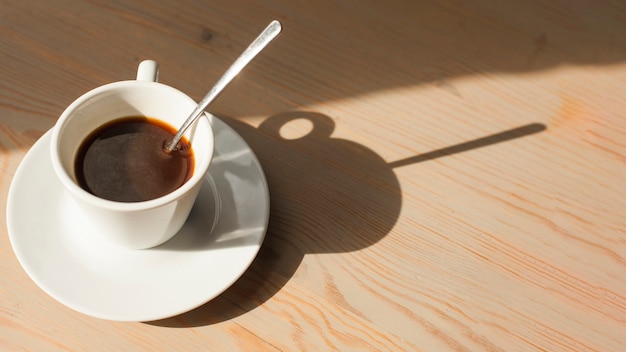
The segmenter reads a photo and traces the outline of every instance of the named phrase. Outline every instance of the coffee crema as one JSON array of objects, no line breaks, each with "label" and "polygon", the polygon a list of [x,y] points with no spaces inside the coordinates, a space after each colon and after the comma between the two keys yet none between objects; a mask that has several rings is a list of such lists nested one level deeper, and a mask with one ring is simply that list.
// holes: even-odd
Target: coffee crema
[{"label": "coffee crema", "polygon": [[75,174],[79,185],[88,192],[104,199],[121,202],[139,202],[158,198],[174,191],[191,178],[194,170],[194,157],[189,141],[185,138],[181,139],[178,150],[168,154],[163,151],[163,144],[174,136],[176,129],[163,121],[143,116],[130,116],[114,120],[94,130],[80,145],[75,161]]}]

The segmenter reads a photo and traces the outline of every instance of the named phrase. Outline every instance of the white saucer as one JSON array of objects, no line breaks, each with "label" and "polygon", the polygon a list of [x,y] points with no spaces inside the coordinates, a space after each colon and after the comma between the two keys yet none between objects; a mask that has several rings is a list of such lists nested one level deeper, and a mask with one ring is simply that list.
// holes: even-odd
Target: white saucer
[{"label": "white saucer", "polygon": [[177,315],[198,307],[219,295],[236,281],[247,269],[257,254],[266,233],[269,216],[269,196],[268,187],[261,165],[250,148],[238,134],[219,119],[212,117],[216,143],[214,159],[190,216],[183,228],[173,239],[155,248],[144,250],[132,250],[121,248],[92,236],[95,230],[87,223],[76,216],[75,205],[57,179],[49,159],[50,130],[37,141],[23,159],[15,174],[9,191],[7,207],[7,223],[10,240],[18,260],[35,283],[56,300],[75,310],[94,317],[122,321],[152,321]]}]

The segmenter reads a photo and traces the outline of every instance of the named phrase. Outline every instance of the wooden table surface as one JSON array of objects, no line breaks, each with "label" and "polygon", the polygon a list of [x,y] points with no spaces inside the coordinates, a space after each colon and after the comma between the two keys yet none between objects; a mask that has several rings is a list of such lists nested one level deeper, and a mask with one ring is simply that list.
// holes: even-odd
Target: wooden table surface
[{"label": "wooden table surface", "polygon": [[284,33],[208,108],[245,138],[259,158],[267,176],[271,195],[270,225],[263,246],[248,271],[219,297],[188,313],[156,322],[133,323],[101,320],[71,310],[47,295],[28,277],[12,251],[4,216],[0,230],[0,349],[38,351],[128,350],[225,351],[324,351],[329,350],[434,351],[457,350],[486,351],[626,351],[626,4],[622,1],[540,1],[376,0],[258,1],[0,0],[0,194],[3,213],[12,178],[24,155],[75,98],[98,85],[133,78],[139,61],[152,58],[161,64],[161,80],[199,100],[242,50],[273,18],[283,22]]}]

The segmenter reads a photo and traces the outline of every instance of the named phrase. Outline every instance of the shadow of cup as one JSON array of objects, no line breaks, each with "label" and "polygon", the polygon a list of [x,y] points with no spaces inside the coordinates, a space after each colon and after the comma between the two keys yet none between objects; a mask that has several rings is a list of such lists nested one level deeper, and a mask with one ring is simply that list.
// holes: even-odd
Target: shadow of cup
[{"label": "shadow of cup", "polygon": [[[216,299],[193,311],[176,317],[150,323],[155,325],[177,327],[205,325],[232,318],[261,304],[272,296],[293,276],[306,254],[315,253],[341,253],[355,251],[368,247],[382,239],[394,226],[401,208],[401,194],[399,182],[392,169],[381,157],[371,150],[357,143],[330,137],[335,127],[332,119],[319,113],[301,112],[289,112],[270,117],[261,124],[258,129],[232,119],[221,118],[244,138],[255,152],[264,168],[270,189],[271,209],[270,223],[264,243],[257,257],[247,272],[231,287]],[[309,134],[296,139],[284,139],[279,132],[283,126],[297,119],[307,119],[313,127]],[[225,300],[231,302],[230,309],[223,310]]]},{"label": "shadow of cup", "polygon": [[[315,253],[339,253],[355,251],[368,247],[382,239],[394,226],[401,208],[401,195],[399,182],[392,169],[381,157],[371,150],[354,142],[330,137],[335,127],[330,117],[317,113],[293,112],[273,116],[262,123],[257,130],[250,133],[234,126],[252,145],[253,149],[261,151],[259,157],[266,171],[272,196],[272,216],[274,220],[268,233],[271,241],[280,239],[291,244],[291,251],[296,250],[302,254]],[[297,119],[308,119],[313,125],[312,131],[301,138],[289,140],[282,137],[279,131],[283,126]]]}]

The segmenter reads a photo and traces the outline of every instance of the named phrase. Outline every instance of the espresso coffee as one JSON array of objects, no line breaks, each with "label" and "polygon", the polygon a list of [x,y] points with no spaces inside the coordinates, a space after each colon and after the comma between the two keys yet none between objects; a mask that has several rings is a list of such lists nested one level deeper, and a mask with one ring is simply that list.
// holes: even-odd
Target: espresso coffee
[{"label": "espresso coffee", "polygon": [[101,198],[121,202],[139,202],[154,199],[170,193],[180,187],[192,176],[194,167],[194,157],[189,143],[184,137],[181,141],[178,150],[168,154],[163,151],[163,144],[174,136],[176,129],[162,121],[141,116],[132,116],[115,120],[102,126],[94,131],[84,140],[79,148],[75,162],[75,174],[79,185],[87,191]]}]

